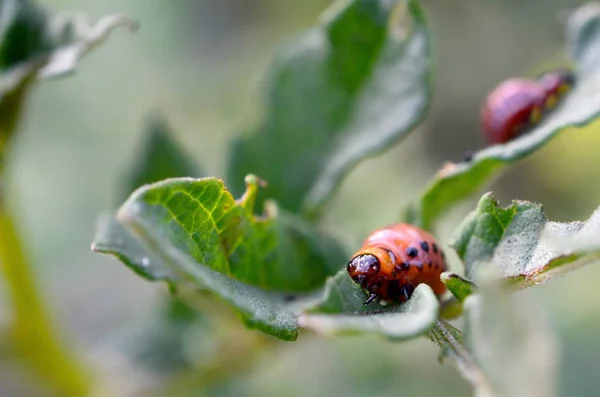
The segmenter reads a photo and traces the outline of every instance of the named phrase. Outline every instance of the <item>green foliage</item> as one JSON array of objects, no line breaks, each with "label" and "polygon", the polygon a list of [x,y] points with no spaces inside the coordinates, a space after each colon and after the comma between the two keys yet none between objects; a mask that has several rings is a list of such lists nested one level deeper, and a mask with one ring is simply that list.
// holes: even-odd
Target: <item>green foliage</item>
[{"label": "green foliage", "polygon": [[423,14],[416,0],[352,0],[325,13],[319,24],[288,43],[276,56],[268,76],[266,106],[266,114],[262,123],[235,143],[232,148],[229,181],[235,193],[242,193],[241,182],[247,173],[254,173],[269,183],[266,195],[277,200],[281,207],[293,212],[303,212],[310,217],[315,217],[348,172],[362,160],[386,149],[409,133],[423,117],[430,99],[430,44]]},{"label": "green foliage", "polygon": [[[127,193],[140,186],[115,213],[101,219],[93,246],[94,251],[114,255],[147,280],[167,282],[173,290],[189,296],[215,297],[232,306],[246,324],[283,340],[295,340],[301,328],[325,335],[376,333],[396,342],[426,334],[441,347],[441,355],[451,357],[480,395],[539,395],[553,392],[549,373],[541,368],[540,360],[529,360],[529,344],[541,352],[540,356],[552,363],[551,343],[534,344],[535,323],[527,310],[511,311],[516,304],[507,295],[509,291],[479,275],[483,271],[497,271],[503,284],[518,288],[530,287],[579,266],[600,260],[600,209],[585,222],[559,223],[547,221],[539,204],[517,200],[504,209],[487,193],[457,229],[452,244],[463,264],[466,276],[446,271],[441,278],[450,292],[440,300],[427,285],[419,285],[408,303],[385,306],[363,304],[368,295],[348,277],[344,266],[349,258],[337,241],[317,224],[320,213],[345,176],[358,162],[386,149],[413,130],[429,108],[431,75],[429,34],[417,0],[350,0],[330,9],[318,25],[297,37],[278,53],[268,75],[266,113],[261,124],[235,142],[230,151],[227,187],[219,178],[172,178],[202,175],[198,166],[179,148],[163,122],[153,121],[143,151],[125,185]],[[504,168],[536,151],[563,129],[588,123],[600,114],[600,70],[596,61],[600,48],[600,8],[586,6],[572,15],[567,24],[568,48],[575,64],[577,84],[561,105],[531,132],[511,142],[481,150],[470,161],[444,166],[406,214],[410,222],[430,230],[439,216],[453,205],[472,195]],[[465,313],[468,323],[464,333],[444,321]],[[519,357],[524,364],[512,365],[511,357]],[[507,352],[501,349],[518,339]],[[535,379],[525,376],[531,367]],[[242,180],[247,184],[242,196]]]},{"label": "green foliage", "polygon": [[[249,176],[247,193],[237,202],[224,187],[222,181],[212,178],[197,179],[185,178],[173,179],[138,189],[119,210],[116,219],[109,219],[99,231],[93,250],[116,255],[140,274],[152,280],[165,279],[176,285],[190,278],[202,288],[210,291],[238,308],[248,323],[285,339],[295,338],[297,333],[294,316],[286,309],[289,293],[307,292],[320,286],[328,275],[333,274],[344,262],[345,255],[333,239],[319,235],[315,229],[292,215],[280,213],[273,205],[264,216],[257,217],[252,212],[258,188],[259,179]],[[130,238],[133,233],[144,245]]]},{"label": "green foliage", "polygon": [[225,188],[222,181],[213,178],[195,179],[177,178],[137,190],[119,210],[117,218],[137,235],[156,233],[163,239],[192,257],[199,263],[219,272],[243,282],[269,290],[277,290],[289,292],[300,292],[309,290],[321,285],[326,277],[338,270],[345,257],[334,241],[319,237],[316,231],[300,220],[279,212],[276,207],[270,206],[264,216],[253,215],[255,197],[258,191],[259,179],[249,176],[247,193],[237,202]]},{"label": "green foliage", "polygon": [[431,229],[436,219],[445,213],[454,205],[476,193],[486,183],[509,165],[526,157],[542,147],[561,131],[572,126],[583,126],[594,120],[600,113],[600,63],[595,60],[600,51],[600,35],[598,28],[600,17],[600,7],[587,5],[571,16],[567,24],[567,37],[569,45],[569,52],[575,65],[576,83],[574,89],[554,112],[528,134],[507,143],[486,148],[474,154],[472,161],[446,164],[434,177],[416,202],[407,209],[406,220],[427,229]]},{"label": "green foliage", "polygon": [[[140,275],[150,280],[163,280],[176,287],[191,282],[198,288],[209,291],[234,306],[248,324],[284,339],[296,339],[297,317],[317,296],[296,296],[321,289],[327,276],[332,276],[346,264],[347,256],[335,239],[292,213],[279,209],[277,205],[314,217],[350,168],[366,157],[384,149],[409,132],[422,117],[429,100],[429,40],[421,10],[415,0],[394,2],[354,0],[331,10],[320,25],[306,33],[277,57],[272,71],[269,104],[266,121],[258,131],[237,143],[231,157],[230,177],[234,186],[253,170],[270,181],[264,192],[278,203],[258,197],[259,179],[249,176],[245,195],[236,202],[219,179],[175,179],[143,188],[134,193],[115,215],[101,218],[93,246],[94,251],[113,254]],[[440,306],[430,289],[422,287],[410,303],[385,310],[387,320],[377,329],[364,324],[362,298],[338,307],[334,323],[339,330],[372,330],[399,339],[421,334],[431,327]],[[163,133],[148,137],[146,151],[126,185],[126,189],[164,177],[194,173],[185,157]],[[349,284],[343,269],[328,285]],[[265,214],[257,217],[253,213],[256,199],[265,206]],[[357,296],[365,294],[351,282],[348,286]],[[322,299],[333,299],[329,288]],[[318,310],[304,319],[316,319]]]},{"label": "green foliage", "polygon": [[503,209],[490,193],[481,198],[477,207],[463,222],[455,234],[453,246],[463,261],[467,276],[473,277],[478,267],[483,263],[491,262],[495,264],[502,277],[521,288],[538,284],[582,265],[597,262],[600,254],[600,210],[598,210],[585,222],[560,223],[547,221],[540,205],[524,201],[515,201],[509,206]]}]

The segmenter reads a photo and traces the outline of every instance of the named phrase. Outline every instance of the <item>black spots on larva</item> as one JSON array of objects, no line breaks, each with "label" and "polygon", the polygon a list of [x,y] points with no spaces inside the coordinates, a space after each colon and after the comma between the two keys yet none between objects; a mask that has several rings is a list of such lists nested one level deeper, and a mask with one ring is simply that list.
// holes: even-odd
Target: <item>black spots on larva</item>
[{"label": "black spots on larva", "polygon": [[429,252],[429,245],[426,241],[422,241],[420,244],[421,247],[425,252]]},{"label": "black spots on larva", "polygon": [[433,266],[433,263],[431,262],[428,263],[428,267],[430,270]]},{"label": "black spots on larva", "polygon": [[402,272],[404,270],[409,268],[411,266],[407,263],[401,263],[396,265],[395,264],[394,271],[397,272]]},{"label": "black spots on larva", "polygon": [[432,247],[434,253],[438,253],[439,250],[437,245],[438,244],[434,243],[433,242]]},{"label": "black spots on larva", "polygon": [[418,253],[418,249],[413,247],[410,247],[406,249],[406,253],[410,258],[414,258],[417,257]]},{"label": "black spots on larva", "polygon": [[419,272],[422,272],[424,267],[424,264],[421,262],[417,263],[415,265]]},{"label": "black spots on larva", "polygon": [[392,300],[397,301],[401,294],[400,281],[396,279],[388,281],[388,290],[387,288],[388,297]]}]

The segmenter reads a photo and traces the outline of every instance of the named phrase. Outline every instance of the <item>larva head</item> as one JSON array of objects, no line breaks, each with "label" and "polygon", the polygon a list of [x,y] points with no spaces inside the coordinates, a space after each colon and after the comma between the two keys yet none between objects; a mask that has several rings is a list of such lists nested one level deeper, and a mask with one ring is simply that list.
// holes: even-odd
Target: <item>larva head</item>
[{"label": "larva head", "polygon": [[573,72],[567,69],[561,69],[543,74],[538,80],[545,91],[548,99],[551,99],[553,95],[557,99],[559,99],[572,89],[575,83],[575,76]]},{"label": "larva head", "polygon": [[372,292],[373,288],[377,289],[380,282],[384,275],[381,272],[382,268],[388,268],[393,265],[389,256],[385,250],[380,248],[370,248],[359,251],[349,262],[347,266],[347,270],[349,275],[355,283]]}]

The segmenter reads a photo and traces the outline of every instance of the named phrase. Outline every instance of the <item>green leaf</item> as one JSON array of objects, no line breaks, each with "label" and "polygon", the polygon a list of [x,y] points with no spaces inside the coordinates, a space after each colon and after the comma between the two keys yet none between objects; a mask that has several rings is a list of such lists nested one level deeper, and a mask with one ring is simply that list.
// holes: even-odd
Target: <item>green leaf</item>
[{"label": "green leaf", "polygon": [[478,279],[482,280],[478,293],[469,297],[465,302],[466,324],[464,335],[465,345],[484,375],[477,378],[472,383],[480,394],[483,388],[487,394],[492,390],[491,395],[501,397],[551,396],[556,395],[556,387],[558,375],[557,345],[556,339],[541,310],[528,296],[520,294],[518,297],[510,294],[502,288],[496,277],[491,276],[496,272],[488,267],[479,272]]},{"label": "green leaf", "polygon": [[166,121],[159,115],[148,120],[143,143],[140,148],[135,161],[129,173],[123,180],[122,199],[124,200],[136,189],[144,185],[175,177],[199,177],[204,175],[203,171],[187,152],[179,145]]},{"label": "green leaf", "polygon": [[536,285],[580,266],[600,261],[600,210],[596,211],[586,222],[575,222],[567,223],[549,222],[544,215],[541,205],[524,201],[514,201],[509,207],[501,208],[490,192],[481,198],[477,207],[463,222],[455,233],[452,245],[464,263],[467,277],[473,278],[477,267],[488,262],[494,262],[502,276],[511,283],[520,288]]},{"label": "green leaf", "polygon": [[352,281],[344,269],[328,281],[324,296],[318,305],[306,311],[298,319],[301,326],[326,335],[372,333],[380,334],[394,341],[406,340],[422,335],[432,328],[439,314],[439,301],[429,286],[422,284],[418,286],[409,301],[403,304],[396,304],[383,307],[378,304],[362,305],[368,295],[357,284]]},{"label": "green leaf", "polygon": [[478,192],[484,184],[510,164],[525,158],[550,141],[556,134],[570,126],[583,126],[593,121],[600,113],[600,62],[596,62],[600,48],[600,7],[596,6],[586,6],[571,15],[568,21],[566,34],[569,50],[575,64],[576,83],[573,90],[556,109],[529,133],[505,144],[492,146],[475,153],[471,161],[446,164],[434,177],[418,200],[407,211],[407,221],[418,225],[426,229],[431,229],[436,219],[449,211],[452,206],[464,199]]},{"label": "green leaf", "polygon": [[225,188],[222,181],[214,178],[176,178],[139,188],[119,210],[116,218],[109,218],[101,222],[92,249],[97,252],[113,254],[139,274],[150,280],[165,280],[177,287],[189,285],[209,291],[235,307],[247,324],[283,339],[293,340],[297,337],[296,308],[303,300],[294,296],[315,290],[322,285],[327,276],[334,274],[346,262],[347,256],[336,241],[295,217],[278,210],[271,202],[265,215],[258,217],[252,213],[259,182],[256,177],[248,176],[248,190],[237,202]]},{"label": "green leaf", "polygon": [[464,278],[457,274],[450,272],[444,272],[440,277],[442,281],[446,286],[451,293],[461,302],[462,302],[469,296],[473,293],[476,287],[474,283]]},{"label": "green leaf", "polygon": [[[149,279],[167,279],[171,284],[186,288],[186,284],[190,284],[195,288],[210,292],[236,309],[240,314],[242,319],[247,325],[284,340],[296,340],[298,332],[294,307],[288,301],[288,295],[274,292],[270,292],[242,283],[199,263],[183,250],[175,246],[157,230],[141,223],[125,222],[136,229],[134,241],[132,233],[127,236],[119,233],[126,227],[117,221],[118,227],[107,230],[104,235],[97,237],[98,243],[93,244],[92,249],[96,252],[114,255],[143,276]],[[127,246],[134,246],[129,251]]]},{"label": "green leaf", "polygon": [[150,281],[177,281],[177,275],[166,265],[162,262],[161,258],[152,251],[147,249],[141,241],[137,239],[131,231],[110,213],[107,213],[100,216],[97,223],[94,241],[91,247],[93,251],[112,255],[116,257],[137,274]]},{"label": "green leaf", "polygon": [[270,71],[267,84],[266,113],[260,125],[232,145],[229,179],[237,192],[243,190],[240,181],[250,171],[269,181],[269,189],[264,193],[275,200],[284,208],[295,213],[302,211],[310,217],[315,217],[348,172],[362,160],[386,149],[409,133],[423,118],[430,100],[430,82],[431,78],[429,38],[423,14],[416,0],[352,0],[339,3],[326,12],[318,25],[300,35],[285,45],[276,56]]}]

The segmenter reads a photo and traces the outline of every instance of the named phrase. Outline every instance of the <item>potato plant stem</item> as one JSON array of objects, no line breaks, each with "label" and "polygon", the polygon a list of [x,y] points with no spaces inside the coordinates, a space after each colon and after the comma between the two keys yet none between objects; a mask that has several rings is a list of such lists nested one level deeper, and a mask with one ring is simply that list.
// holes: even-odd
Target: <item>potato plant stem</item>
[{"label": "potato plant stem", "polygon": [[8,344],[9,351],[13,352],[18,360],[20,360],[52,391],[52,395],[68,397],[78,397],[88,395],[90,390],[90,379],[82,367],[78,365],[72,354],[60,340],[55,327],[44,305],[36,284],[23,246],[12,218],[4,206],[0,203],[0,268],[7,286],[8,297],[12,304],[13,318],[6,339],[0,342]]}]

